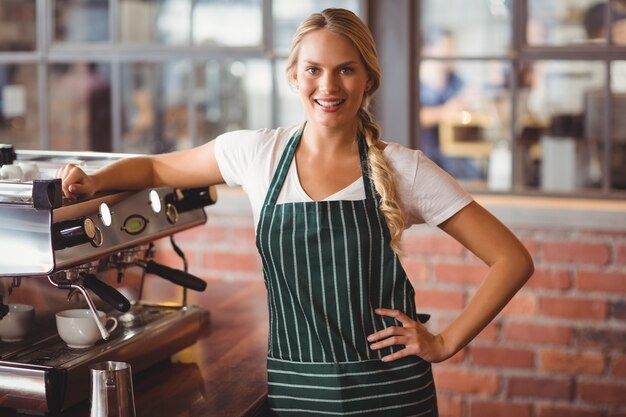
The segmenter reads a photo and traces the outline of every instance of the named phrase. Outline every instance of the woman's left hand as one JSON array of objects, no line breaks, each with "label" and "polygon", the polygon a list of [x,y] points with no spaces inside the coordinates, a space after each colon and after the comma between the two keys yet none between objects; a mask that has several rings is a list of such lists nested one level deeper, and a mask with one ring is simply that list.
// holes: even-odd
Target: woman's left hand
[{"label": "woman's left hand", "polygon": [[442,336],[432,334],[419,322],[412,319],[400,310],[379,308],[374,313],[393,318],[401,323],[403,326],[392,326],[372,334],[366,339],[370,342],[375,342],[370,345],[371,349],[376,350],[396,345],[404,345],[404,349],[398,351],[382,358],[386,362],[396,360],[411,355],[416,355],[429,362],[439,362],[444,360],[453,355],[446,353],[446,347]]}]

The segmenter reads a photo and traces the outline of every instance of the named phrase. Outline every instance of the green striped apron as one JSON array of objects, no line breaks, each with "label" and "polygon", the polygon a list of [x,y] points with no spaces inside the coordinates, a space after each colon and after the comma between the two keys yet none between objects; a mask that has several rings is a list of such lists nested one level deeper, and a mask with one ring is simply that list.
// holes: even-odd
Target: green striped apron
[{"label": "green striped apron", "polygon": [[377,351],[371,350],[366,339],[369,334],[400,323],[391,318],[375,315],[374,309],[380,307],[401,310],[417,321],[414,300],[414,291],[396,255],[390,248],[390,234],[384,218],[378,209],[379,197],[368,174],[367,145],[362,137],[358,141],[366,198],[358,201],[321,201],[275,204],[302,135],[302,128],[290,138],[271,182],[260,216],[256,241],[262,260],[270,314],[268,357],[268,405],[272,415],[286,416],[325,415],[413,416],[437,416],[436,396],[430,364],[416,356],[385,363],[380,358],[402,347],[395,346]]}]

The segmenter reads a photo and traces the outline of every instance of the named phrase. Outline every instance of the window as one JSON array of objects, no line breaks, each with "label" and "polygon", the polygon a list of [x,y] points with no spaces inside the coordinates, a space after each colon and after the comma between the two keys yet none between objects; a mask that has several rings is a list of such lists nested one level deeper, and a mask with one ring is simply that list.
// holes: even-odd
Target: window
[{"label": "window", "polygon": [[300,21],[311,13],[327,7],[346,7],[361,15],[365,9],[363,0],[308,0],[304,1],[266,0],[3,0],[0,7],[0,143],[11,143],[18,149],[88,150],[139,153],[155,153],[191,147],[203,143],[228,130],[294,124],[300,122],[302,111],[296,94],[288,89],[284,68],[292,35]]},{"label": "window", "polygon": [[413,143],[473,191],[511,192],[558,195],[619,196],[626,187],[626,123],[621,115],[626,111],[626,7],[623,1],[573,0],[454,0],[448,1],[424,0],[413,10],[419,34],[416,51],[419,117],[412,121],[417,138]]}]

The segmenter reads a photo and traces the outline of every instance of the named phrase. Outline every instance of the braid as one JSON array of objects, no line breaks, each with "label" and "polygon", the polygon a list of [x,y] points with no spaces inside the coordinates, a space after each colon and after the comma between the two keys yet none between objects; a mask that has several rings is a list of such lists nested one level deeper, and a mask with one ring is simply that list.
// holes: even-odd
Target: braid
[{"label": "braid", "polygon": [[368,164],[370,168],[371,178],[377,191],[381,198],[380,209],[387,223],[391,237],[391,241],[390,245],[393,251],[401,256],[400,243],[401,238],[404,228],[404,213],[397,200],[395,185],[394,179],[387,160],[382,151],[376,145],[380,135],[380,129],[377,123],[373,119],[366,104],[359,111],[360,132],[362,131],[368,145]]}]

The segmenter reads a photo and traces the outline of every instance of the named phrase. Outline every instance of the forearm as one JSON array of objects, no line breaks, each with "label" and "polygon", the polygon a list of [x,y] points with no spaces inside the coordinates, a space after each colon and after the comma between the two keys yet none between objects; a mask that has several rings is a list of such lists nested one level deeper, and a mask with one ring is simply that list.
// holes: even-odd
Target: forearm
[{"label": "forearm", "polygon": [[516,260],[503,260],[492,265],[485,279],[461,314],[440,334],[445,344],[446,356],[451,356],[459,351],[480,333],[498,314],[525,283],[533,272],[532,262],[525,252],[521,252]]},{"label": "forearm", "polygon": [[142,156],[122,159],[101,168],[92,174],[91,178],[94,184],[95,191],[128,190],[135,190],[147,188],[155,186],[153,163],[151,158]]}]

